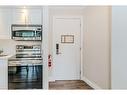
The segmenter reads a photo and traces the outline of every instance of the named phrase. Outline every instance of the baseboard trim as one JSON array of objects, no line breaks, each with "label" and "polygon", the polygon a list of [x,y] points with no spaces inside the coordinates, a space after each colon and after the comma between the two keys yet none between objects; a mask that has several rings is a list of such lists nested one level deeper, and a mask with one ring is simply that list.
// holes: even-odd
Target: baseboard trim
[{"label": "baseboard trim", "polygon": [[98,90],[101,89],[103,88],[99,87],[96,83],[94,83],[88,79],[84,77],[82,77],[82,80],[85,82],[94,89]]}]

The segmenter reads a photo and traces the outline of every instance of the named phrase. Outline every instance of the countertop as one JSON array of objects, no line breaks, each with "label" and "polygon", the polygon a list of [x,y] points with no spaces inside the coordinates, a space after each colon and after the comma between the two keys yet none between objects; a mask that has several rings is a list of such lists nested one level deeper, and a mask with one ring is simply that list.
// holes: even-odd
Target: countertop
[{"label": "countertop", "polygon": [[0,59],[7,59],[11,57],[12,55],[1,56],[0,54]]}]

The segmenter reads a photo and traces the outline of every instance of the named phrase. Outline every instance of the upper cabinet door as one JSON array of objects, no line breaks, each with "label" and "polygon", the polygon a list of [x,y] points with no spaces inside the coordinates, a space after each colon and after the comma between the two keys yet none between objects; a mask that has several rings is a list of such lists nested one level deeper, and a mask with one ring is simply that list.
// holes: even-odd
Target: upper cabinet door
[{"label": "upper cabinet door", "polygon": [[0,11],[0,39],[11,39],[11,30],[12,16],[12,10],[7,8],[1,8]]},{"label": "upper cabinet door", "polygon": [[28,23],[33,24],[42,24],[42,10],[40,9],[30,9],[28,12]]},{"label": "upper cabinet door", "polygon": [[42,24],[42,9],[41,9],[35,8],[37,9],[31,8],[32,9],[28,8],[21,8],[19,9],[13,9],[13,24]]},{"label": "upper cabinet door", "polygon": [[13,9],[12,13],[13,12],[12,24],[24,24],[25,22],[25,17],[22,9]]}]

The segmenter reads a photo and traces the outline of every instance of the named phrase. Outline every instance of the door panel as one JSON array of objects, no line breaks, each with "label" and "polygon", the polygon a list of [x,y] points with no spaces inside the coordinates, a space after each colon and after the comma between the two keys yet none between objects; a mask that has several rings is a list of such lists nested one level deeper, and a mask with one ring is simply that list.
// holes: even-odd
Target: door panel
[{"label": "door panel", "polygon": [[54,76],[55,80],[75,80],[80,79],[80,19],[78,18],[54,18],[53,23],[53,62]]}]

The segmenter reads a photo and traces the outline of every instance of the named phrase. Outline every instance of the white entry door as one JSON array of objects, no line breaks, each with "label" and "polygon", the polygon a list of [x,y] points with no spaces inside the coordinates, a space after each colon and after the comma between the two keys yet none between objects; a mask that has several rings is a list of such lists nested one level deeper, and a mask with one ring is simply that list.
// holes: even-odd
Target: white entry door
[{"label": "white entry door", "polygon": [[79,18],[75,18],[65,17],[67,18],[61,17],[54,17],[53,22],[53,67],[54,73],[53,73],[55,81],[56,80],[75,80],[80,79],[80,38],[81,26],[80,28],[81,23],[81,19]]}]

